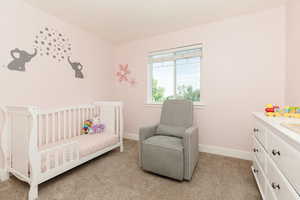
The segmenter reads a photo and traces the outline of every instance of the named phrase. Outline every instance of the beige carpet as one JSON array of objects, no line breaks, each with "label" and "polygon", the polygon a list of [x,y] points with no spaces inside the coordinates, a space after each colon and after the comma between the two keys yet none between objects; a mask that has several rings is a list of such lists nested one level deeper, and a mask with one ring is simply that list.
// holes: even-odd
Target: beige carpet
[{"label": "beige carpet", "polygon": [[[133,141],[125,140],[125,152],[121,153],[117,150],[111,152],[72,170],[49,181],[39,186],[39,199],[44,200],[146,200],[260,200],[261,198],[250,170],[251,163],[247,161],[203,153],[199,154],[200,160],[194,174],[192,181],[188,182],[179,182],[144,172],[138,167],[137,162],[138,154],[137,143]],[[10,180],[0,184],[0,200],[23,200],[27,199],[28,185],[12,177]]]}]

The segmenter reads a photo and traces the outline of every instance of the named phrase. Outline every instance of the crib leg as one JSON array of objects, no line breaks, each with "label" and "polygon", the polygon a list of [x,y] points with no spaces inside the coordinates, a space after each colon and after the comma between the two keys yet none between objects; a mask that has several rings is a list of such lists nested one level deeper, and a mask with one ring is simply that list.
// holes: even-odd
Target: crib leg
[{"label": "crib leg", "polygon": [[120,148],[120,152],[123,152],[124,150],[123,142],[121,142]]},{"label": "crib leg", "polygon": [[7,171],[2,171],[2,173],[0,169],[1,174],[0,172],[0,181],[5,181],[9,179],[9,172]]},{"label": "crib leg", "polygon": [[37,200],[38,198],[38,185],[30,185],[29,195],[28,196],[28,200]]}]

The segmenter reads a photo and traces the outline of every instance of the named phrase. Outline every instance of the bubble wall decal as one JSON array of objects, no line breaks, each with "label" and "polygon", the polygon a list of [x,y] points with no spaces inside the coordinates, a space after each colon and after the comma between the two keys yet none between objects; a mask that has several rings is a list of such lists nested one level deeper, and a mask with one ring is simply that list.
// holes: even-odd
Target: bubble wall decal
[{"label": "bubble wall decal", "polygon": [[33,43],[34,54],[27,51],[16,48],[10,51],[10,54],[12,59],[8,65],[3,67],[10,69],[8,70],[16,71],[25,72],[27,63],[31,62],[32,59],[37,56],[46,57],[54,60],[58,62],[65,61],[68,65],[74,72],[75,78],[82,79],[84,78],[83,69],[83,65],[79,62],[72,62],[71,56],[72,46],[69,39],[63,34],[52,28],[45,27],[40,30],[36,33],[38,34],[34,36]]},{"label": "bubble wall decal", "polygon": [[39,31],[38,35],[35,36],[34,44],[34,48],[39,50],[39,55],[42,56],[49,56],[53,59],[59,62],[64,59],[71,56],[71,44],[69,43],[69,39],[65,37],[61,32],[60,34],[57,30],[50,28],[46,27]]}]

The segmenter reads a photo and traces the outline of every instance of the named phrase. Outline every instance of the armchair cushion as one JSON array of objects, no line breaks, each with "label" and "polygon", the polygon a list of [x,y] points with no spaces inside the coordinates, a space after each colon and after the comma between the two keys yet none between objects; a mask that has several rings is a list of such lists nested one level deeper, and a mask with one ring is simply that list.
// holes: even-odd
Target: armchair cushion
[{"label": "armchair cushion", "polygon": [[160,124],[157,129],[155,135],[159,135],[172,136],[182,138],[186,130],[186,128],[184,127],[176,126],[172,126],[161,124]]},{"label": "armchair cushion", "polygon": [[158,146],[156,147],[162,148],[179,151],[182,151],[183,147],[183,144],[182,139],[176,138],[178,137],[160,136],[154,136],[147,139],[142,143],[144,144],[148,144],[154,146]]},{"label": "armchair cushion", "polygon": [[182,139],[176,137],[166,136],[153,136],[143,141],[141,151],[142,157],[142,161],[141,165],[144,170],[152,172],[179,180],[183,180],[184,174],[184,159],[183,146]]}]

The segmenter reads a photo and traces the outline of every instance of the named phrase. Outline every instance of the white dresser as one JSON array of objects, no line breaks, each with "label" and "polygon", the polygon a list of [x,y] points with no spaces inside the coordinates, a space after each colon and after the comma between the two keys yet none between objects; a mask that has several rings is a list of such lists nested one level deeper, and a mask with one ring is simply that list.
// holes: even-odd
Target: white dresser
[{"label": "white dresser", "polygon": [[252,149],[254,156],[252,170],[258,185],[259,189],[264,200],[300,200],[300,134],[292,131],[282,126],[281,123],[300,123],[300,119],[281,118],[273,118],[267,117],[262,113],[253,113],[255,122],[252,135],[253,143],[253,149]]}]

